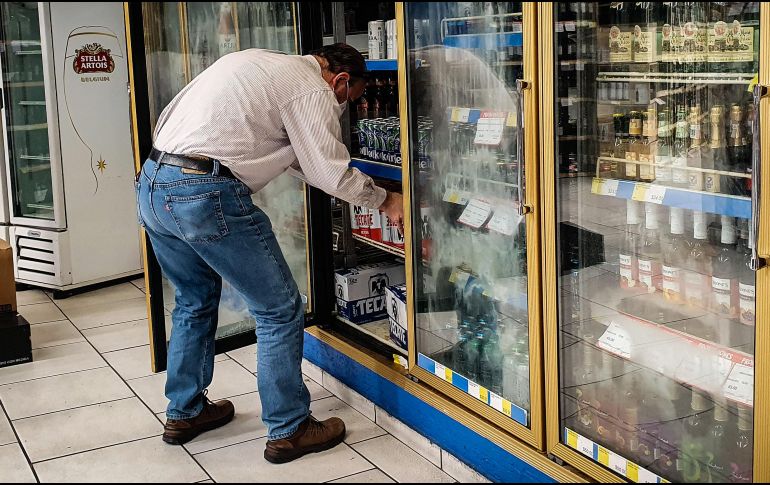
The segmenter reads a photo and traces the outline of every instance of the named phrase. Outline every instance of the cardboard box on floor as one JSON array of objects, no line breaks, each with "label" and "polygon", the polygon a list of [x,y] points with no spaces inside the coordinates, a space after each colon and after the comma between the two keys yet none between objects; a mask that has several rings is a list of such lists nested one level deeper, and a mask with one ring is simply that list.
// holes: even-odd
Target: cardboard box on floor
[{"label": "cardboard box on floor", "polygon": [[13,254],[11,246],[0,238],[0,313],[10,313],[15,314],[17,309],[15,282],[13,260]]}]

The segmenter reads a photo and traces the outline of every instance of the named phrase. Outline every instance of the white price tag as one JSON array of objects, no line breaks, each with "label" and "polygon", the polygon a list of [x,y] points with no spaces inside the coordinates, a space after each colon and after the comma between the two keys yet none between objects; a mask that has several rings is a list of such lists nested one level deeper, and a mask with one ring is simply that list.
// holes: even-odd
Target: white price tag
[{"label": "white price tag", "polygon": [[523,216],[518,215],[513,207],[499,207],[494,210],[494,213],[486,227],[491,230],[507,236],[512,236],[514,233],[517,225],[522,222]]},{"label": "white price tag", "polygon": [[754,388],[754,368],[741,364],[736,364],[733,369],[724,386],[724,397],[746,405],[753,406]]},{"label": "white price tag", "polygon": [[639,466],[638,481],[637,483],[658,483],[658,476],[651,472]]},{"label": "white price tag", "polygon": [[477,123],[477,128],[475,136],[474,143],[478,145],[484,145],[497,146],[501,142],[507,116],[507,112],[482,112],[480,118]]},{"label": "white price tag", "polygon": [[480,386],[474,382],[468,381],[468,393],[472,396],[477,399],[480,399]]},{"label": "white price tag", "polygon": [[627,466],[627,460],[621,456],[615,453],[610,452],[609,457],[609,467],[614,471],[622,476],[626,476]]},{"label": "white price tag", "polygon": [[564,23],[564,27],[565,31],[570,32],[574,32],[576,29],[576,23],[572,21],[568,21]]},{"label": "white price tag", "polygon": [[582,436],[578,435],[578,451],[587,456],[593,459],[594,455],[594,443],[589,439]]},{"label": "white price tag", "polygon": [[577,71],[584,71],[585,69],[585,63],[581,61],[577,61],[575,66]]},{"label": "white price tag", "polygon": [[502,397],[494,393],[490,393],[490,406],[494,409],[502,413],[503,412],[503,401]]},{"label": "white price tag", "polygon": [[465,123],[469,121],[471,110],[468,108],[454,108],[452,115],[452,121],[456,122]]},{"label": "white price tag", "polygon": [[443,380],[446,380],[446,367],[443,365],[436,363],[435,366],[435,375]]},{"label": "white price tag", "polygon": [[606,195],[616,197],[618,192],[619,184],[619,180],[610,179],[606,179],[602,185],[601,189],[602,195]]},{"label": "white price tag", "polygon": [[658,204],[662,204],[666,194],[666,187],[659,185],[650,185],[646,192],[646,202]]},{"label": "white price tag", "polygon": [[460,191],[459,194],[459,200],[457,203],[461,205],[465,205],[469,203],[472,199],[473,195],[471,192],[465,191]]},{"label": "white price tag", "polygon": [[517,22],[512,25],[512,32],[515,33],[522,33],[523,31],[521,22]]},{"label": "white price tag", "polygon": [[563,32],[564,30],[564,24],[561,22],[557,22],[556,25],[556,32]]},{"label": "white price tag", "polygon": [[631,354],[632,341],[628,332],[615,322],[612,322],[599,340],[597,345],[601,348],[626,359],[631,359]]},{"label": "white price tag", "polygon": [[461,223],[477,229],[482,227],[488,221],[492,209],[490,203],[479,199],[471,199],[468,203],[458,220]]}]

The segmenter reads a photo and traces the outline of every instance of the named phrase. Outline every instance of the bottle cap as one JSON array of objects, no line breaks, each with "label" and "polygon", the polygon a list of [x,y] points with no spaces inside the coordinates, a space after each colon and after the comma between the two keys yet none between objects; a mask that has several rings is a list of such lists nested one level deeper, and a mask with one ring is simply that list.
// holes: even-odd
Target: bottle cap
[{"label": "bottle cap", "polygon": [[627,224],[632,225],[636,225],[642,223],[641,203],[637,201],[633,200],[627,200]]},{"label": "bottle cap", "polygon": [[737,243],[737,236],[733,218],[728,216],[722,216],[721,219],[722,228],[721,235],[721,244],[729,244],[731,245]]},{"label": "bottle cap", "polygon": [[683,235],[685,231],[685,224],[684,209],[680,208],[672,207],[670,210],[670,219],[671,233],[678,235]]},{"label": "bottle cap", "polygon": [[691,403],[691,408],[693,411],[700,412],[704,411],[708,409],[708,404],[705,396],[694,390],[693,390],[692,394]]},{"label": "bottle cap", "polygon": [[753,414],[752,409],[747,407],[739,406],[738,409],[739,417],[738,424],[738,428],[742,431],[748,431],[752,429]]},{"label": "bottle cap", "polygon": [[729,421],[729,414],[728,405],[726,399],[721,398],[716,401],[715,405],[714,414],[714,420],[723,423]]},{"label": "bottle cap", "polygon": [[697,211],[696,210],[693,214],[694,238],[700,240],[705,240],[708,238],[707,233],[707,225],[708,225],[706,213]]},{"label": "bottle cap", "polygon": [[651,203],[646,203],[645,206],[646,220],[645,227],[651,230],[655,230],[659,228],[658,213],[658,205]]}]

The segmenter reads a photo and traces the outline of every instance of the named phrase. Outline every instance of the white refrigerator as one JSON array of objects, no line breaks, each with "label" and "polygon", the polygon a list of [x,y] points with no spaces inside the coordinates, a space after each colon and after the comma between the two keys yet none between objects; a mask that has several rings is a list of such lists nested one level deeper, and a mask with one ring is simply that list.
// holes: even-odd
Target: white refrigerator
[{"label": "white refrigerator", "polygon": [[2,112],[7,178],[10,237],[14,251],[17,282],[64,291],[141,273],[140,236],[135,209],[133,149],[124,16],[122,3],[5,2],[0,7],[0,21],[4,49],[0,50],[0,61],[4,100]]}]

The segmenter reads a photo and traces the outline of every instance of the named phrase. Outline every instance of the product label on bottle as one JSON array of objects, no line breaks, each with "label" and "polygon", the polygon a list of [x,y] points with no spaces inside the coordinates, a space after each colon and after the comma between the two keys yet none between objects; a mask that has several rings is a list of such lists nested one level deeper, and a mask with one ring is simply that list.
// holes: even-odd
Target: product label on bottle
[{"label": "product label on bottle", "polygon": [[722,315],[732,315],[735,308],[734,304],[735,296],[733,293],[737,293],[735,286],[731,280],[717,277],[712,277],[712,286],[715,310]]},{"label": "product label on bottle", "polygon": [[706,173],[703,175],[704,179],[704,191],[712,193],[721,193],[720,175],[712,173]]},{"label": "product label on bottle", "polygon": [[620,254],[619,257],[619,271],[621,279],[621,287],[628,288],[636,286],[637,273],[635,274],[638,269],[632,256]]},{"label": "product label on bottle", "polygon": [[651,163],[649,153],[639,153],[639,161],[642,165],[639,165],[639,176],[641,180],[646,181],[651,181],[655,179],[655,173],[654,168]]},{"label": "product label on bottle", "polygon": [[[636,179],[638,172],[638,165],[635,163],[625,163],[625,173],[626,177],[632,179]],[[626,160],[637,161],[638,157],[637,152],[633,152],[627,151],[625,155]]]},{"label": "product label on bottle", "polygon": [[704,176],[703,172],[690,171],[688,175],[688,189],[698,191],[702,191],[704,187],[703,188],[704,182]]},{"label": "product label on bottle", "polygon": [[478,145],[497,146],[501,143],[507,115],[507,112],[485,112],[481,113],[480,118],[477,123],[477,128],[474,143]]},{"label": "product label on bottle", "polygon": [[746,325],[755,325],[755,310],[756,306],[755,295],[755,286],[741,283],[739,286],[740,300],[740,322]]},{"label": "product label on bottle", "polygon": [[492,207],[490,203],[479,199],[472,199],[465,208],[458,220],[461,223],[476,229],[482,227],[487,221],[491,215]]},{"label": "product label on bottle", "polygon": [[633,57],[632,52],[632,32],[622,32],[619,27],[614,26],[610,28],[609,36],[610,62],[631,62]]},{"label": "product label on bottle", "polygon": [[684,277],[685,283],[685,290],[688,300],[692,304],[704,307],[706,306],[707,299],[706,298],[708,286],[706,281],[708,277],[699,273],[693,272],[687,272]]},{"label": "product label on bottle", "polygon": [[662,277],[660,268],[660,264],[653,261],[640,259],[638,261],[639,274],[638,278],[641,285],[647,288],[648,292],[653,293],[656,289],[660,289],[662,286]]},{"label": "product label on bottle", "polygon": [[713,28],[709,32],[708,45],[709,51],[708,58],[708,62],[712,63],[725,62],[752,62],[754,55],[754,27],[743,27],[737,19],[731,26],[723,22],[717,22]]},{"label": "product label on bottle", "polygon": [[663,184],[670,184],[673,179],[672,167],[671,166],[672,161],[670,155],[658,155],[656,157],[655,178],[658,183]]},{"label": "product label on bottle", "polygon": [[663,290],[669,293],[681,294],[681,271],[679,268],[662,265],[663,283]]},{"label": "product label on bottle", "polygon": [[680,186],[684,186],[688,184],[688,170],[683,170],[679,167],[687,167],[687,160],[685,154],[682,153],[676,156],[672,157],[673,173],[673,184]]},{"label": "product label on bottle", "polygon": [[653,27],[649,29],[642,29],[639,25],[635,25],[633,33],[633,62],[651,63],[656,61],[656,29]]}]

